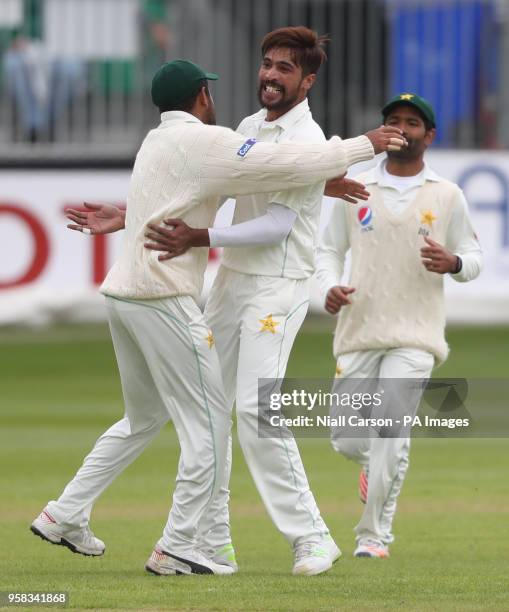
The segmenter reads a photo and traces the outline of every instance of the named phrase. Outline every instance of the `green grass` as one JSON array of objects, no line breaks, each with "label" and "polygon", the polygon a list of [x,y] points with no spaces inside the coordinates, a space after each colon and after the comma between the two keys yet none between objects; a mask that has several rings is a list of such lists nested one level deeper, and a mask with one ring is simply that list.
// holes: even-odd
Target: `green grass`
[{"label": "green grass", "polygon": [[[111,345],[106,328],[86,326],[45,331],[5,330],[0,332],[1,405],[0,410],[0,590],[64,590],[70,593],[70,607],[85,609],[222,610],[509,610],[509,487],[509,443],[507,439],[479,440],[414,439],[409,473],[400,501],[395,524],[396,539],[389,561],[353,560],[353,528],[362,510],[356,494],[357,467],[330,450],[327,440],[306,439],[299,442],[311,486],[330,529],[343,550],[343,557],[330,573],[314,578],[295,578],[290,575],[292,560],[290,549],[268,519],[239,452],[235,447],[231,510],[233,534],[241,570],[235,577],[158,578],[145,574],[142,567],[165,522],[174,481],[178,451],[172,428],[165,429],[141,458],[126,471],[96,503],[91,526],[107,543],[107,555],[98,559],[85,558],[34,538],[27,527],[49,498],[56,498],[100,433],[122,414],[122,398]],[[450,330],[451,359],[437,372],[442,376],[507,377],[509,328]],[[335,370],[330,351],[330,329],[311,319],[295,345],[288,374],[295,377],[325,377]]]}]

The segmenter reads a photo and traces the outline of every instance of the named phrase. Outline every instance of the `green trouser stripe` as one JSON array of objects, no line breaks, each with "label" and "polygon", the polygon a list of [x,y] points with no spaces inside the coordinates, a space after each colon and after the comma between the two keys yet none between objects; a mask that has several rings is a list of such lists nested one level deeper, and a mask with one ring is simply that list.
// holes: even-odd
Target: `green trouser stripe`
[{"label": "green trouser stripe", "polygon": [[[214,473],[209,502],[213,497],[217,475],[217,457],[214,433],[213,424],[204,383],[202,373],[199,353],[191,333],[187,326],[187,330],[192,343],[197,365],[198,374],[204,403],[208,419],[210,432],[212,441],[214,462]],[[177,297],[176,299],[179,308],[184,314],[184,311]]]},{"label": "green trouser stripe", "polygon": [[[278,359],[277,374],[276,379],[279,375],[281,356],[283,346],[287,323],[298,310],[303,306],[309,302],[309,300],[305,300],[300,304],[292,311],[289,314],[285,319],[285,320]],[[280,429],[281,440],[283,444],[287,458],[295,488],[298,490],[299,489],[295,472],[293,465],[290,458],[287,444]],[[306,508],[312,519],[312,525],[314,529],[316,522],[312,512]]]},{"label": "green trouser stripe", "polygon": [[[202,393],[202,397],[207,415],[209,424],[209,430],[211,435],[212,441],[214,460],[214,476],[209,501],[212,499],[216,482],[217,470],[217,459],[216,448],[210,411],[204,385],[201,370],[201,366],[198,352],[188,324],[181,321],[161,308],[139,301],[120,298],[108,295],[109,298],[127,303],[133,303],[159,312],[175,322],[185,329],[190,339],[196,361],[199,381]],[[178,297],[174,297],[178,307],[185,317],[186,314],[179,301]]]},{"label": "green trouser stripe", "polygon": [[293,227],[288,234],[285,241],[284,249],[284,253],[282,266],[281,273],[281,277],[285,276],[284,275],[288,251],[288,244],[290,236],[293,230]]},{"label": "green trouser stripe", "polygon": [[277,375],[276,378],[280,377],[279,376],[280,363],[283,344],[283,341],[287,323],[302,306],[309,303],[309,299],[308,299],[306,300],[305,300],[301,303],[292,311],[291,311],[285,319],[285,322],[283,332],[283,338],[280,345],[280,349],[278,359]]}]

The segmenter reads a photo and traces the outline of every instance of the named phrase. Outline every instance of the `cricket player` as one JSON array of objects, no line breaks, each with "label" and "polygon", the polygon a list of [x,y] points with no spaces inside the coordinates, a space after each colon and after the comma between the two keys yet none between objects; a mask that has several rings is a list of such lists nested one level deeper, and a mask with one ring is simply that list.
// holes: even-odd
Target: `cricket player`
[{"label": "cricket player", "polygon": [[[314,270],[314,253],[325,181],[303,188],[295,187],[284,192],[237,197],[233,225],[226,228],[190,228],[180,220],[170,219],[173,231],[152,225],[148,237],[153,241],[147,247],[171,251],[164,258],[185,252],[190,246],[224,247],[221,265],[207,301],[205,317],[212,330],[219,352],[227,400],[231,407],[236,400],[238,437],[246,462],[268,512],[277,528],[284,535],[294,551],[294,574],[315,574],[327,571],[340,556],[340,550],[331,538],[309,486],[296,442],[286,437],[260,438],[258,434],[258,379],[283,378],[293,343],[307,312],[309,301],[309,282]],[[237,130],[244,137],[266,142],[324,142],[325,138],[321,129],[312,117],[307,98],[326,55],[323,48],[326,38],[305,27],[286,27],[268,33],[262,42],[262,61],[258,76],[258,97],[262,109],[242,121]],[[202,548],[210,554],[225,549],[229,533],[228,502],[228,483],[232,460],[229,452],[226,479],[217,498],[204,518],[199,537]],[[362,197],[362,185],[355,183],[359,193]]]},{"label": "cricket player", "polygon": [[[344,378],[395,379],[428,379],[434,366],[446,360],[448,349],[444,336],[445,314],[443,279],[446,273],[459,282],[471,281],[479,275],[482,265],[482,253],[469,217],[465,198],[459,187],[436,174],[424,161],[425,150],[432,144],[435,134],[435,114],[429,103],[415,93],[403,93],[390,100],[382,109],[385,125],[399,127],[408,142],[408,147],[398,152],[388,152],[386,161],[357,177],[371,194],[367,203],[361,209],[336,202],[318,252],[317,275],[326,298],[325,307],[330,314],[339,313],[334,341],[338,383]],[[366,507],[356,528],[356,557],[384,558],[389,556],[389,544],[393,541],[392,526],[398,498],[408,466],[410,440],[406,438],[365,438],[345,437],[338,428],[332,431],[332,444],[335,450],[362,466],[359,483],[359,495]],[[351,271],[349,286],[340,285],[347,250],[351,250]],[[410,412],[417,406],[408,406]]]},{"label": "cricket player", "polygon": [[[313,251],[325,181],[317,181],[312,186],[303,188],[290,183],[293,189],[264,195],[257,186],[252,189],[257,195],[237,199],[234,227],[217,230],[198,229],[192,230],[183,219],[170,219],[167,223],[175,227],[171,231],[152,223],[148,235],[154,242],[146,246],[158,249],[171,249],[172,253],[158,257],[162,262],[192,246],[189,242],[176,253],[173,242],[169,248],[164,241],[191,231],[200,237],[193,246],[232,246],[225,250],[223,262],[207,304],[205,316],[211,328],[219,354],[229,407],[236,400],[239,439],[249,467],[271,517],[293,547],[295,556],[293,573],[310,575],[327,571],[340,553],[322,519],[310,490],[297,447],[292,439],[258,439],[258,379],[283,377],[293,341],[307,311],[309,278],[314,269]],[[325,57],[322,47],[323,40],[306,28],[285,28],[268,34],[262,44],[263,60],[259,75],[259,96],[263,109],[242,122],[237,131],[249,142],[324,142],[323,132],[312,119],[307,100],[307,94]],[[228,505],[228,485],[231,462],[231,448],[219,495],[205,516],[199,531],[199,546],[211,557],[236,567],[229,526]],[[72,212],[73,228],[91,227],[95,233],[117,229],[122,226],[122,213],[115,208],[102,206],[88,213]],[[352,182],[347,193],[362,193],[362,186]]]},{"label": "cricket player", "polygon": [[235,569],[216,563],[196,549],[196,529],[221,485],[226,458],[231,418],[222,388],[220,368],[212,336],[196,301],[201,291],[207,259],[206,250],[194,250],[179,258],[163,262],[143,246],[146,223],[160,223],[169,216],[179,216],[191,224],[210,224],[216,213],[221,194],[248,195],[262,180],[264,191],[276,191],[291,183],[304,186],[339,174],[358,159],[369,159],[382,148],[405,145],[397,129],[382,128],[346,142],[334,137],[328,143],[303,145],[256,143],[226,128],[216,127],[214,105],[206,83],[218,77],[187,61],[178,59],[161,67],[152,83],[152,100],[161,112],[161,124],[147,135],[137,155],[130,186],[122,252],[101,287],[106,302],[125,403],[125,416],[103,435],[58,500],[50,502],[31,526],[32,532],[53,543],[62,544],[79,553],[97,556],[104,553],[104,543],[93,535],[88,526],[92,504],[120,472],[136,458],[170,418],[174,423],[181,449],[176,487],[166,527],[145,567],[151,572],[164,575],[186,573],[228,574]]}]

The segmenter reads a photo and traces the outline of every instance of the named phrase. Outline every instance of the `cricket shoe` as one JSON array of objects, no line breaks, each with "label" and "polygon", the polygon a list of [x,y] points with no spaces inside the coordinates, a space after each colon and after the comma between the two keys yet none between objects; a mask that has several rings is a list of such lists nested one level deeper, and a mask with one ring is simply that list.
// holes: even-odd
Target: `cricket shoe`
[{"label": "cricket shoe", "polygon": [[359,491],[359,495],[360,501],[365,505],[367,501],[368,491],[368,474],[366,469],[362,467],[359,477],[359,485],[358,483]]},{"label": "cricket shoe", "polygon": [[295,547],[294,558],[294,562],[292,575],[303,575],[310,576],[319,574],[327,571],[331,569],[333,564],[333,556],[326,545],[318,544],[314,542],[305,542]]},{"label": "cricket shoe", "polygon": [[43,510],[39,516],[32,523],[30,529],[34,534],[53,544],[65,546],[73,552],[88,556],[100,556],[104,554],[105,550],[105,546],[104,542],[94,536],[89,527],[77,528],[70,528],[59,525],[47,511]]},{"label": "cricket shoe", "polygon": [[200,552],[195,550],[188,553],[184,557],[156,548],[153,551],[144,568],[149,572],[160,576],[175,575],[208,574],[227,575],[233,574],[235,570],[231,566],[218,564],[208,558]]},{"label": "cricket shoe", "polygon": [[231,544],[227,544],[215,551],[211,550],[210,551],[202,550],[200,552],[213,561],[218,564],[228,566],[232,568],[234,572],[238,572],[238,565],[236,561],[235,551],[233,545]]},{"label": "cricket shoe", "polygon": [[341,551],[331,536],[329,535],[324,537],[323,546],[327,551],[332,562],[335,563],[342,555]]},{"label": "cricket shoe", "polygon": [[365,557],[370,558],[389,558],[389,551],[388,546],[377,540],[368,538],[364,538],[360,539],[354,552],[354,557],[361,558]]}]

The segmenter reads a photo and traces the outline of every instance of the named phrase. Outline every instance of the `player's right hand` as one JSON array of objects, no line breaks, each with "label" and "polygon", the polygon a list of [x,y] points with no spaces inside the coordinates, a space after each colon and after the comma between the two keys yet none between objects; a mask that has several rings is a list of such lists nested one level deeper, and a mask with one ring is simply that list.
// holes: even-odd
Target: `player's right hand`
[{"label": "player's right hand", "polygon": [[160,226],[155,224],[149,223],[145,236],[150,241],[144,243],[144,247],[150,250],[161,251],[165,253],[158,256],[158,261],[165,261],[182,255],[190,249],[193,245],[192,241],[193,237],[193,229],[182,220],[183,219],[165,219],[164,223],[167,227]]},{"label": "player's right hand", "polygon": [[359,199],[364,201],[369,199],[370,193],[366,190],[365,185],[354,180],[347,178],[344,173],[343,175],[328,180],[325,186],[324,195],[331,197],[343,199],[343,200],[352,204],[356,204]]},{"label": "player's right hand", "polygon": [[382,126],[374,130],[369,131],[365,135],[372,143],[376,155],[377,154],[386,151],[398,151],[407,146],[408,144],[405,138],[404,138],[402,130],[394,126]]},{"label": "player's right hand", "polygon": [[352,303],[348,296],[354,292],[356,288],[343,286],[333,286],[327,293],[325,304],[325,308],[329,313],[333,315],[337,314],[342,307]]},{"label": "player's right hand", "polygon": [[111,205],[84,203],[85,210],[78,210],[69,208],[65,210],[66,217],[73,223],[67,225],[68,229],[94,235],[111,233],[119,230],[125,228],[125,210]]}]

